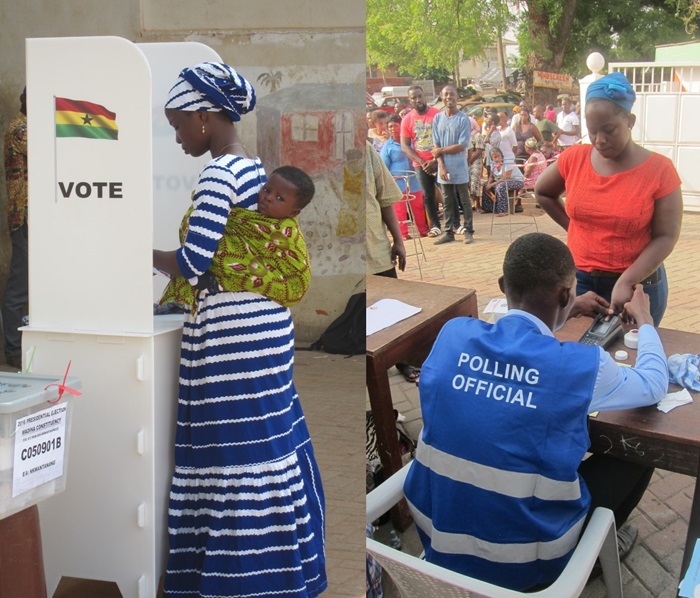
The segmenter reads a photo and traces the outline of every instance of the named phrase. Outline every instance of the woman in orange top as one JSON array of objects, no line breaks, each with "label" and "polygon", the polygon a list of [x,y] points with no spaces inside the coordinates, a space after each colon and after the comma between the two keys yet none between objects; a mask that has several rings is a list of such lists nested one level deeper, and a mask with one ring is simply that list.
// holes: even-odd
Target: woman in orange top
[{"label": "woman in orange top", "polygon": [[[650,298],[652,315],[656,326],[660,323],[667,304],[668,288],[663,261],[672,251],[679,237],[683,208],[679,177],[671,160],[637,145],[630,136],[636,117],[630,112],[635,99],[634,89],[621,73],[612,73],[591,84],[586,93],[585,116],[591,144],[576,145],[569,148],[538,179],[535,188],[537,202],[561,226],[568,231],[568,245],[573,254],[577,270],[577,295],[592,290],[609,301],[616,312],[621,312],[625,303],[631,300],[635,283],[641,282]],[[560,197],[566,191],[566,203]]]}]

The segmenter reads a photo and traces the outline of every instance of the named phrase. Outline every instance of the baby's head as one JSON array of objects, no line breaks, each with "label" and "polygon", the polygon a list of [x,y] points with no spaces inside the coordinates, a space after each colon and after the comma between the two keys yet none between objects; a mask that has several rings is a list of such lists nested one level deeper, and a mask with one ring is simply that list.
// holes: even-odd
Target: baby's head
[{"label": "baby's head", "polygon": [[281,219],[295,217],[309,204],[315,193],[315,186],[310,177],[302,170],[293,166],[281,166],[273,171],[269,176],[267,181],[259,191],[258,202],[258,211],[265,216]]}]

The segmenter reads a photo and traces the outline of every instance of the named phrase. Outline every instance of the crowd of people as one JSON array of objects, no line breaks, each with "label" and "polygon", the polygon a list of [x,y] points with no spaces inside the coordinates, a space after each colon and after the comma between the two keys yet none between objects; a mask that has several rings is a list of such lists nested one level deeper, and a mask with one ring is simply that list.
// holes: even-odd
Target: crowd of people
[{"label": "crowd of people", "polygon": [[[563,571],[595,507],[607,507],[615,514],[620,559],[628,554],[638,533],[626,520],[647,489],[654,468],[602,455],[585,456],[590,444],[585,416],[596,411],[628,409],[657,403],[668,391],[669,375],[665,352],[656,329],[663,316],[669,291],[663,264],[679,239],[682,217],[681,181],[670,159],[641,147],[633,139],[635,90],[621,73],[611,73],[588,85],[585,112],[589,143],[580,143],[580,119],[572,102],[565,98],[559,115],[549,120],[542,106],[521,106],[514,123],[504,122],[503,115],[491,115],[481,131],[471,127],[469,141],[455,144],[467,151],[484,144],[481,207],[507,211],[507,193],[498,193],[499,184],[506,189],[533,188],[536,202],[567,232],[566,244],[545,233],[528,233],[515,240],[506,252],[499,286],[507,298],[509,312],[493,325],[473,318],[457,318],[445,324],[422,367],[419,388],[423,428],[403,489],[429,562],[518,591],[536,591],[552,583]],[[617,314],[640,333],[635,366],[621,368],[602,347],[559,341],[553,335],[574,314],[611,316]],[[440,181],[449,181],[449,168],[424,153],[413,158],[420,170],[436,170]],[[422,151],[427,152],[426,129],[413,136],[402,126],[402,144],[422,142]],[[431,115],[433,135],[442,118],[452,118],[447,108],[443,116]],[[435,142],[431,154],[438,159],[449,147]],[[413,110],[427,122],[427,109],[415,101]],[[443,90],[446,109],[452,92]]]},{"label": "crowd of people", "polygon": [[[506,112],[493,108],[485,113],[481,122],[459,110],[456,88],[447,84],[441,91],[440,98],[444,105],[443,111],[428,104],[420,86],[409,87],[408,96],[410,107],[391,115],[380,109],[368,110],[368,139],[400,183],[405,199],[395,207],[403,239],[409,238],[409,222],[413,219],[418,234],[435,238],[436,245],[456,240],[454,235],[463,235],[465,244],[473,243],[474,233],[471,211],[493,212],[500,217],[506,216],[509,208],[508,198],[511,193],[521,189],[532,191],[539,175],[562,151],[580,140],[579,102],[574,104],[569,97],[562,99],[560,113],[555,112],[553,105],[535,105],[531,110],[524,100],[515,109],[510,121]],[[521,200],[517,196],[514,207],[515,212],[522,212]],[[393,122],[393,133],[388,129]]]}]

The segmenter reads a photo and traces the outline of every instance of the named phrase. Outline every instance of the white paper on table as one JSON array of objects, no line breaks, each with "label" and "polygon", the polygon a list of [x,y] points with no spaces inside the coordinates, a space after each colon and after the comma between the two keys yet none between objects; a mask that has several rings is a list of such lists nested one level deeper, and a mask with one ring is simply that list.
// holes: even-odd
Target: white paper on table
[{"label": "white paper on table", "polygon": [[504,313],[504,314],[508,311],[507,298],[492,298],[483,311],[484,314],[497,313]]},{"label": "white paper on table", "polygon": [[657,408],[665,413],[666,413],[675,408],[682,405],[693,402],[692,397],[686,388],[680,391],[672,393],[667,393],[665,397],[658,403]]},{"label": "white paper on table", "polygon": [[422,309],[402,302],[394,299],[383,299],[366,308],[366,335],[368,336],[378,331],[388,327],[396,323],[419,313]]}]

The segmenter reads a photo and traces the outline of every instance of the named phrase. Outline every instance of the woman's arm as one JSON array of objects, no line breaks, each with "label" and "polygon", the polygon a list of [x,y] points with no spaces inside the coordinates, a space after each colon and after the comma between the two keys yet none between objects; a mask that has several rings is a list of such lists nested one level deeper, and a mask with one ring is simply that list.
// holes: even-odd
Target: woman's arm
[{"label": "woman's arm", "polygon": [[561,226],[564,230],[568,231],[569,222],[569,218],[566,213],[564,204],[561,197],[565,190],[565,180],[560,173],[556,162],[548,166],[539,176],[535,185],[535,200],[555,222]]},{"label": "woman's arm", "polygon": [[494,174],[494,169],[492,168],[489,175],[486,186],[486,189],[492,189],[499,181],[499,180]]},{"label": "woman's arm", "polygon": [[469,148],[467,155],[467,160],[469,167],[483,154],[483,148]]},{"label": "woman's arm", "polygon": [[638,257],[622,274],[615,285],[611,297],[611,302],[615,309],[621,310],[626,302],[631,299],[634,289],[634,285],[644,280],[657,270],[664,260],[672,251],[679,237],[681,228],[683,208],[682,194],[680,187],[669,194],[655,201],[651,225],[651,240]]},{"label": "woman's arm", "polygon": [[531,124],[531,130],[533,133],[533,135],[538,142],[541,143],[542,141],[542,136],[537,126]]},{"label": "woman's arm", "polygon": [[168,273],[173,277],[181,274],[177,258],[177,250],[166,251],[153,249],[153,266],[160,271]]},{"label": "woman's arm", "polygon": [[[257,189],[250,188],[244,193],[239,185],[238,176],[242,169],[242,164],[236,163],[230,168],[222,168],[214,159],[203,168],[195,189],[192,212],[189,217],[187,236],[180,251],[182,258],[180,263],[183,276],[188,279],[200,276],[209,269],[220,240],[224,234],[227,222],[232,208],[238,207],[247,209],[257,204]],[[258,175],[262,177],[262,170]]]},{"label": "woman's arm", "polygon": [[535,155],[531,155],[528,159],[523,166],[523,173],[526,178],[532,171],[533,171],[537,164],[537,159]]}]

